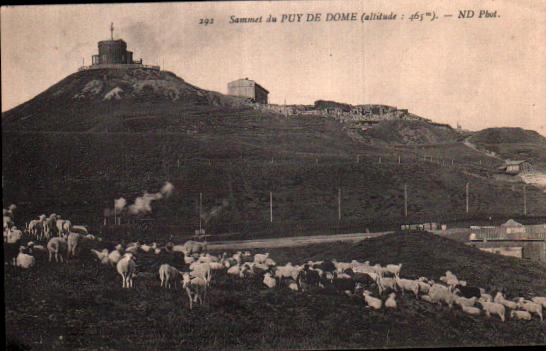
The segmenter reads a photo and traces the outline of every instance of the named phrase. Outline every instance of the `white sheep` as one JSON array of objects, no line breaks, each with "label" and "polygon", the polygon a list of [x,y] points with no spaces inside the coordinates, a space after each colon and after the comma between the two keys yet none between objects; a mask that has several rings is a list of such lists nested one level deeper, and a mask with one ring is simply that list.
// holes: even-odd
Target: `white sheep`
[{"label": "white sheep", "polygon": [[478,316],[481,314],[481,310],[479,308],[465,305],[461,305],[462,311],[467,314],[472,315]]},{"label": "white sheep", "polygon": [[276,285],[276,280],[273,276],[272,278],[271,272],[270,274],[269,272],[264,275],[263,283],[269,288],[274,288]]},{"label": "white sheep", "polygon": [[67,252],[67,242],[64,238],[60,237],[54,237],[49,240],[47,244],[47,248],[49,253],[49,262],[51,262],[53,256],[55,257],[55,261],[58,262],[62,262],[64,261],[63,254]]},{"label": "white sheep", "polygon": [[481,288],[479,288],[480,292],[480,300],[482,300],[488,302],[493,302],[493,298],[490,294],[486,293],[485,289]]},{"label": "white sheep", "polygon": [[288,288],[291,290],[295,291],[299,291],[299,287],[297,283],[295,282],[291,282],[288,284]]},{"label": "white sheep", "polygon": [[81,225],[73,225],[70,230],[70,231],[84,235],[88,235],[89,234],[88,230],[85,226]]},{"label": "white sheep", "polygon": [[189,299],[190,311],[193,307],[193,302],[200,302],[202,305],[206,295],[207,282],[203,278],[199,277],[191,278],[190,274],[184,272],[183,277],[183,287],[186,291]]},{"label": "white sheep", "polygon": [[237,265],[234,265],[227,270],[227,274],[237,276],[241,276],[241,266]]},{"label": "white sheep", "polygon": [[68,247],[67,258],[71,256],[75,257],[76,255],[76,251],[82,238],[82,235],[77,233],[72,233],[72,232],[68,234],[67,241],[67,249]]},{"label": "white sheep", "polygon": [[396,298],[396,294],[395,293],[391,293],[385,302],[385,307],[388,308],[395,309],[397,308],[397,304],[395,298]]},{"label": "white sheep", "polygon": [[363,294],[365,302],[371,307],[376,310],[377,310],[381,309],[382,305],[382,300],[374,297],[369,294],[372,294],[368,291],[364,291]]},{"label": "white sheep", "polygon": [[493,302],[486,302],[482,300],[478,302],[482,305],[482,307],[485,312],[486,316],[490,317],[492,313],[498,315],[503,322],[505,321],[505,306],[501,304]]},{"label": "white sheep", "polygon": [[19,249],[19,253],[16,258],[16,266],[21,268],[26,269],[32,268],[35,264],[35,258],[32,256],[25,253],[24,254],[25,247],[21,246]]},{"label": "white sheep", "polygon": [[266,254],[255,254],[254,257],[254,262],[257,263],[261,264],[265,264],[266,259],[269,257],[269,253],[264,253]]},{"label": "white sheep", "polygon": [[395,278],[391,278],[387,277],[381,278],[375,273],[370,273],[369,275],[376,281],[379,289],[379,294],[382,294],[387,288],[396,291],[397,289],[397,283]]},{"label": "white sheep", "polygon": [[542,308],[546,308],[546,297],[535,297],[531,298],[531,301],[536,302],[534,303],[540,304],[544,307]]},{"label": "white sheep", "polygon": [[208,283],[209,285],[212,277],[211,274],[211,268],[209,263],[201,263],[196,265],[192,267],[190,267],[190,273],[191,278],[199,277],[203,279]]},{"label": "white sheep", "polygon": [[434,303],[438,303],[445,302],[449,307],[451,309],[453,305],[454,301],[454,296],[452,292],[446,287],[442,285],[438,284],[433,284],[430,289],[428,294],[428,298],[422,297],[425,301]]},{"label": "white sheep", "polygon": [[413,292],[417,299],[419,292],[419,285],[417,281],[408,279],[401,279],[397,277],[399,276],[395,276],[395,278],[397,285],[402,289],[402,293],[405,289],[407,291]]},{"label": "white sheep", "polygon": [[475,303],[477,298],[476,297],[468,298],[463,297],[459,296],[454,296],[454,300],[456,304],[462,307],[465,306],[470,307],[474,306]]},{"label": "white sheep", "polygon": [[108,255],[109,262],[113,265],[116,265],[120,260],[122,256],[122,249],[121,245],[117,245],[115,249],[111,252]]},{"label": "white sheep", "polygon": [[510,314],[510,316],[512,319],[521,320],[531,320],[532,318],[531,314],[527,311],[516,310],[512,310]]},{"label": "white sheep", "polygon": [[167,288],[171,288],[171,282],[174,282],[174,286],[176,290],[176,286],[177,278],[178,278],[182,276],[182,272],[179,271],[179,270],[172,266],[168,264],[162,264],[159,269],[159,275],[161,283],[160,286],[163,287]]},{"label": "white sheep", "polygon": [[514,310],[517,308],[517,304],[516,302],[507,300],[501,292],[497,292],[497,293],[493,301],[493,302],[498,303],[499,303],[512,310]]},{"label": "white sheep", "polygon": [[111,264],[110,260],[109,259],[109,254],[107,249],[103,249],[102,251],[94,250],[96,249],[91,249],[91,252],[98,258],[101,263],[102,264],[106,265]]},{"label": "white sheep", "polygon": [[542,309],[542,305],[522,298],[519,298],[517,303],[518,307],[527,311],[531,313],[537,314],[540,318],[541,321],[543,321]]},{"label": "white sheep", "polygon": [[389,264],[385,267],[385,271],[390,273],[394,275],[399,277],[402,265],[401,263],[397,265],[393,264]]},{"label": "white sheep", "polygon": [[122,288],[133,288],[133,277],[135,274],[136,269],[136,265],[134,261],[134,257],[132,253],[125,253],[123,257],[118,261],[116,266],[117,272],[121,275],[122,279]]}]

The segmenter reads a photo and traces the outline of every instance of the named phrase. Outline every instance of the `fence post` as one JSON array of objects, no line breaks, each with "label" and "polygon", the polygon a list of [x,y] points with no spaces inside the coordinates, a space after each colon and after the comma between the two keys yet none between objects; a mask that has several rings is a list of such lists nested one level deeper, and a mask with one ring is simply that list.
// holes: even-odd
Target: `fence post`
[{"label": "fence post", "polygon": [[341,221],[341,187],[339,187],[338,190],[338,221]]},{"label": "fence post", "polygon": [[273,210],[272,197],[272,193],[270,190],[270,222],[273,223]]}]

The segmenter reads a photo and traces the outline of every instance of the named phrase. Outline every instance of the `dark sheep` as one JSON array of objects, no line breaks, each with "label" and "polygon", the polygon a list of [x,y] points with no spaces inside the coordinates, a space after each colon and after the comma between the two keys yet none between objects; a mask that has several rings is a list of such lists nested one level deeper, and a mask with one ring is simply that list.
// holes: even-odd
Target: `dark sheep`
[{"label": "dark sheep", "polygon": [[481,293],[479,288],[476,287],[466,286],[457,285],[456,288],[460,291],[460,295],[466,298],[470,298],[474,297],[479,298],[481,297]]},{"label": "dark sheep", "polygon": [[333,262],[329,260],[325,260],[316,266],[315,264],[313,268],[318,268],[325,272],[333,272],[337,269],[336,268]]}]

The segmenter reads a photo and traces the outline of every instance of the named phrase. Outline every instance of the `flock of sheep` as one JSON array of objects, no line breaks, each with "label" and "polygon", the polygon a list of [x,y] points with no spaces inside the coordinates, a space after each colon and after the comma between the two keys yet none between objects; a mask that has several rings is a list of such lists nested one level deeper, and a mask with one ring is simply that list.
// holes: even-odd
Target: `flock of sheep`
[{"label": "flock of sheep", "polygon": [[[161,248],[155,243],[148,245],[137,241],[126,245],[119,244],[111,251],[105,248],[101,250],[90,249],[92,253],[102,265],[113,267],[122,278],[122,288],[134,288],[133,280],[138,276],[136,259],[141,253],[156,254],[159,260],[164,254],[176,254],[180,261],[177,265],[186,267],[182,271],[167,263],[161,261],[158,272],[161,288],[176,288],[179,282],[189,298],[189,308],[193,309],[193,303],[203,304],[214,277],[221,272],[237,279],[258,279],[268,288],[286,287],[294,291],[308,291],[316,288],[331,289],[350,296],[361,296],[369,307],[374,310],[398,308],[396,299],[398,294],[410,294],[423,301],[433,304],[447,305],[451,309],[455,305],[468,315],[479,316],[484,312],[487,317],[494,315],[504,322],[507,317],[518,320],[531,320],[534,315],[543,320],[542,310],[546,307],[546,297],[533,297],[529,300],[522,297],[509,299],[500,291],[493,296],[481,288],[471,286],[448,271],[436,282],[425,277],[415,279],[401,278],[402,264],[372,265],[368,262],[339,262],[335,260],[310,261],[300,265],[287,264],[278,266],[268,253],[251,255],[248,251],[216,256],[208,253],[206,242],[188,241],[182,245],[167,244]],[[29,223],[24,231],[30,238],[47,241],[46,247],[29,242],[25,245],[20,245],[24,233],[13,225],[13,208],[9,207],[4,213],[4,239],[6,248],[17,249],[18,253],[13,253],[12,264],[27,270],[35,265],[34,253],[48,251],[49,261],[64,262],[70,257],[78,255],[80,245],[83,240],[102,241],[91,234],[82,226],[73,226],[69,220],[64,220],[54,214],[48,217],[43,215]]]}]

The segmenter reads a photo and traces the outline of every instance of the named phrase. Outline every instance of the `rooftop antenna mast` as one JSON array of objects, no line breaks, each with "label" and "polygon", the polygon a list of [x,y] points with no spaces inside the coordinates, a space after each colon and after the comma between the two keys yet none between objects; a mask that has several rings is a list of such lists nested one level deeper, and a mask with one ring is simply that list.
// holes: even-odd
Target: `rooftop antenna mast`
[{"label": "rooftop antenna mast", "polygon": [[112,21],[110,28],[111,34],[111,40],[113,40],[114,25]]}]

